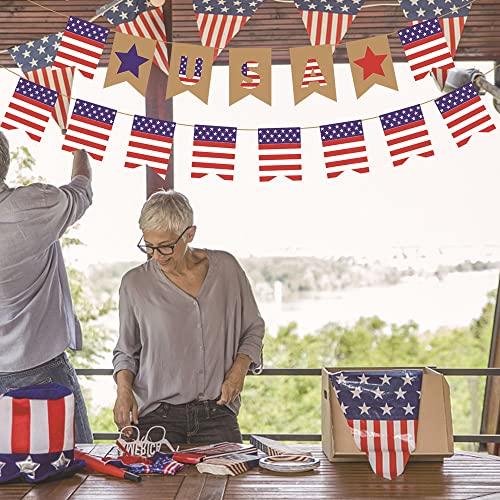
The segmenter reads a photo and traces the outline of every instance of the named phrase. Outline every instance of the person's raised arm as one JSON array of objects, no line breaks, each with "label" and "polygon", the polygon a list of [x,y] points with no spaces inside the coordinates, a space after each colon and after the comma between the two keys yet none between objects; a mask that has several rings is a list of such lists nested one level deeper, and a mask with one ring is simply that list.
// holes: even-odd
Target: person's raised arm
[{"label": "person's raised arm", "polygon": [[90,180],[92,180],[92,172],[90,164],[89,157],[88,153],[84,149],[73,151],[73,158],[72,179],[77,176],[80,175],[87,177]]}]

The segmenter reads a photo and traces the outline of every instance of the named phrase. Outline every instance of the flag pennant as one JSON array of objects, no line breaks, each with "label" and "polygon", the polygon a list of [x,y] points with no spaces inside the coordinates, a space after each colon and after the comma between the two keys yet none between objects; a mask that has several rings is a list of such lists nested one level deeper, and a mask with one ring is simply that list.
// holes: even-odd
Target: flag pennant
[{"label": "flag pennant", "polygon": [[421,389],[422,385],[422,370],[407,369],[383,371],[375,370],[363,371],[341,371],[330,375],[330,381],[357,447],[366,454],[373,472],[387,479],[393,479],[402,474],[409,458],[416,448]]},{"label": "flag pennant", "polygon": [[95,104],[78,98],[75,103],[66,134],[63,142],[62,149],[71,152],[84,148],[92,158],[98,161],[102,161],[116,116],[116,110]]},{"label": "flag pennant", "polygon": [[302,181],[301,144],[301,133],[300,128],[263,128],[258,130],[259,172],[259,182],[267,182],[279,176],[285,177],[293,181]]},{"label": "flag pennant", "polygon": [[433,149],[420,105],[416,105],[405,108],[379,116],[389,149],[392,162],[395,167],[403,164],[406,160],[412,156],[430,157],[434,155]]},{"label": "flag pennant", "polygon": [[425,77],[433,68],[437,68],[447,70],[454,67],[454,63],[447,43],[440,25],[438,19],[432,19],[398,31],[399,36],[403,49],[408,60],[413,77],[417,81]]},{"label": "flag pennant", "polygon": [[153,61],[165,74],[169,75],[169,62],[166,29],[162,7],[152,8],[150,0],[141,0],[133,2],[129,0],[121,2],[104,14],[106,19],[117,28],[120,32],[157,41]]},{"label": "flag pennant", "polygon": [[328,179],[336,178],[347,170],[352,170],[359,173],[365,173],[369,172],[368,160],[367,155],[363,128],[361,120],[351,121],[320,126],[320,130],[327,175]]},{"label": "flag pennant", "polygon": [[213,60],[214,60],[257,10],[264,0],[253,0],[252,2],[235,0],[224,1],[220,0],[193,0],[193,6],[197,23],[201,38],[202,45],[214,48]]},{"label": "flag pennant", "polygon": [[311,2],[311,0],[295,0],[295,6],[299,9],[302,19],[310,38],[311,45],[330,45],[334,49],[339,44],[366,0],[348,0],[339,2],[338,0],[321,0],[321,2]]},{"label": "flag pennant", "polygon": [[458,147],[461,147],[466,144],[474,133],[479,132],[491,132],[496,128],[472,82],[463,86],[435,100],[437,106]]},{"label": "flag pennant", "polygon": [[53,66],[59,68],[70,67],[74,67],[80,71],[85,77],[93,79],[110,30],[76,17],[70,16],[65,30],[57,51]]},{"label": "flag pennant", "polygon": [[9,130],[15,129],[24,130],[30,138],[37,142],[40,142],[45,131],[47,123],[54,109],[58,96],[57,92],[22,78],[20,78],[17,85],[0,127]]},{"label": "flag pennant", "polygon": [[105,88],[122,82],[126,82],[133,86],[141,95],[145,96],[151,69],[152,61],[156,45],[156,41],[117,32],[115,36],[104,84]]},{"label": "flag pennant", "polygon": [[133,121],[132,127],[126,155],[125,167],[130,168],[136,168],[142,165],[148,166],[158,174],[165,179],[173,145],[173,141],[176,123],[152,118],[144,116],[135,115]]},{"label": "flag pennant", "polygon": [[193,154],[191,178],[201,178],[206,176],[212,172],[224,180],[231,181],[234,179],[235,156],[237,128],[232,127],[201,125],[195,125],[194,129],[193,150]]},{"label": "flag pennant", "polygon": [[59,93],[52,115],[61,129],[65,129],[67,124],[71,93],[74,74],[74,67],[56,68],[51,68],[60,42],[64,32],[60,33],[49,35],[37,40],[31,41],[21,45],[12,47],[8,49],[10,54],[16,63],[24,73],[25,78],[38,84],[51,89]]}]

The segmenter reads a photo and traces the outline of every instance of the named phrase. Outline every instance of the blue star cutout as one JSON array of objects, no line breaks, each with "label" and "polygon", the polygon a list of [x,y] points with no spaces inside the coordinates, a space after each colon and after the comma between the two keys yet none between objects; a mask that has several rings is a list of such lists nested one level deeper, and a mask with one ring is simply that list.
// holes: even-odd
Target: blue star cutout
[{"label": "blue star cutout", "polygon": [[139,78],[139,66],[140,66],[150,59],[138,55],[136,46],[134,43],[128,52],[115,52],[121,62],[120,66],[117,72],[118,74],[126,71],[130,71],[135,77]]}]

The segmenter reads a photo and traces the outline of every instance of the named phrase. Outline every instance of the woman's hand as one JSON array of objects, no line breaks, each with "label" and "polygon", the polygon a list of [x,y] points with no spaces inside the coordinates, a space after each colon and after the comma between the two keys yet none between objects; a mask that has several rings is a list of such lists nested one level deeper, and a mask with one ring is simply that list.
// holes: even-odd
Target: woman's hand
[{"label": "woman's hand", "polygon": [[221,389],[221,396],[217,403],[219,405],[225,405],[234,401],[241,392],[243,388],[246,375],[251,362],[251,359],[246,355],[242,354],[238,354],[231,368],[227,373]]},{"label": "woman's hand", "polygon": [[[127,426],[131,425],[130,413],[132,412],[132,421],[134,424],[138,424],[138,406],[135,397],[131,388],[122,388],[118,387],[117,398],[113,409],[114,416],[114,420],[119,429],[121,429]],[[132,434],[133,430],[128,428],[125,432],[126,436]]]}]

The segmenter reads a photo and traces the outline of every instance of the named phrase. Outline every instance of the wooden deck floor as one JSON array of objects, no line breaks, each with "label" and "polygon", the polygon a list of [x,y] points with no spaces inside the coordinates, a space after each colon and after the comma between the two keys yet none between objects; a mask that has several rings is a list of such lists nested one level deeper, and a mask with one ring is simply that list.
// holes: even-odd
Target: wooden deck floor
[{"label": "wooden deck floor", "polygon": [[248,500],[263,499],[267,500],[370,499],[382,498],[391,499],[485,499],[489,500],[500,499],[500,458],[461,452],[441,463],[410,463],[403,475],[391,482],[373,475],[367,463],[329,463],[317,445],[311,447],[315,455],[322,458],[321,467],[313,472],[291,475],[282,475],[258,469],[233,478],[198,474],[194,466],[187,466],[185,470],[174,477],[168,476],[145,476],[140,484],[103,476],[79,474],[69,479],[33,486],[20,483],[0,486],[0,499],[7,500],[23,498],[31,500],[36,499],[121,500],[137,499],[146,500]]}]

